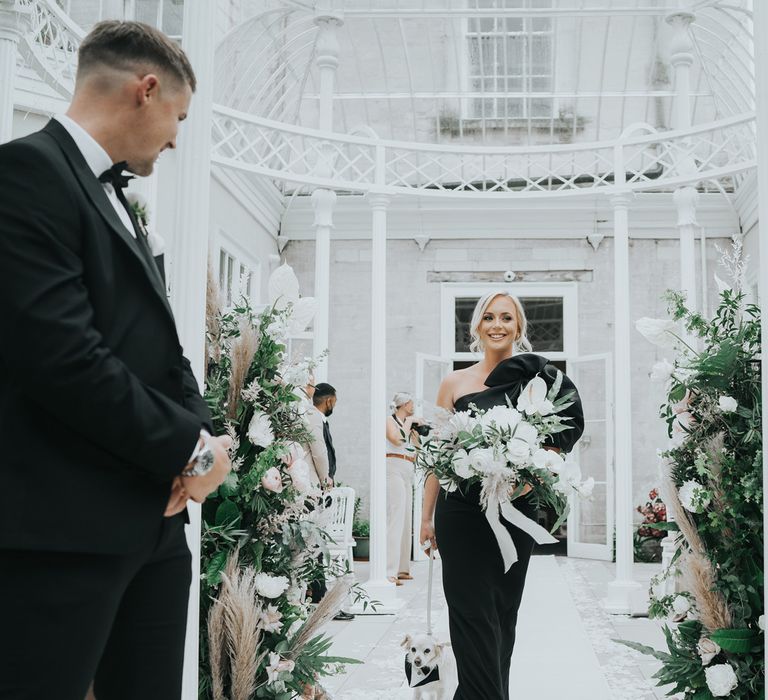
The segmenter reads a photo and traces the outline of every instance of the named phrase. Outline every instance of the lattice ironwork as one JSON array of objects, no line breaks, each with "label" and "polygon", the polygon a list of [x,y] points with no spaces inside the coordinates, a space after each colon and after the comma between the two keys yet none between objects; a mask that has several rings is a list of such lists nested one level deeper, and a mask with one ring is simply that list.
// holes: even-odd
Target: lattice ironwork
[{"label": "lattice ironwork", "polygon": [[539,196],[570,195],[615,189],[644,190],[672,189],[682,184],[731,178],[755,166],[754,115],[744,115],[684,131],[659,132],[595,143],[515,148],[449,147],[408,143],[326,133],[267,120],[221,107],[214,108],[212,156],[215,162],[288,182],[354,191],[447,196]]}]

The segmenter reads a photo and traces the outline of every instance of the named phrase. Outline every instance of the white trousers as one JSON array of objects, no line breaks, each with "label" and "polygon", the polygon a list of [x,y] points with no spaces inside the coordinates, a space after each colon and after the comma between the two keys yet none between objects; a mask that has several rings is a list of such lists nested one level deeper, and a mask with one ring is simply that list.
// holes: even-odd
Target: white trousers
[{"label": "white trousers", "polygon": [[387,577],[396,577],[399,572],[410,573],[410,563],[412,532],[413,479],[414,469],[412,463],[406,460],[395,458],[387,458]]}]

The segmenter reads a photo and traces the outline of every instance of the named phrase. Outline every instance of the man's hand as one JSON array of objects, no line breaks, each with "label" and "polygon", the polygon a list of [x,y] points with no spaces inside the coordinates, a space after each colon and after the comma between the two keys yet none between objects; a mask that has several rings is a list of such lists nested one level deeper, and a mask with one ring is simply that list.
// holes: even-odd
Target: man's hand
[{"label": "man's hand", "polygon": [[218,488],[231,470],[231,463],[228,450],[233,445],[230,436],[224,436],[212,437],[208,439],[208,444],[213,452],[215,459],[213,468],[206,475],[196,476],[182,476],[178,477],[187,496],[197,503],[203,503],[207,496]]},{"label": "man's hand", "polygon": [[170,497],[164,514],[165,517],[171,517],[183,511],[189,498],[189,495],[186,491],[181,481],[181,477],[177,477],[173,480]]}]

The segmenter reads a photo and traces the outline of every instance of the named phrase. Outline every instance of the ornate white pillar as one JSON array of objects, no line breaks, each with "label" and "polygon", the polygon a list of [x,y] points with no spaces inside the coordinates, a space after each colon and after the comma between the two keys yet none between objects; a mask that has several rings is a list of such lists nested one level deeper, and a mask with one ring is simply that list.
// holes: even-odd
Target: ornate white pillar
[{"label": "ornate white pillar", "polygon": [[[189,109],[189,115],[181,128],[178,140],[175,204],[174,233],[168,256],[171,299],[181,340],[201,388],[204,383],[206,286],[208,261],[211,169],[210,162],[214,56],[214,34],[216,2],[185,2],[183,10],[183,32],[182,45],[191,62],[197,78],[197,89]],[[187,536],[191,551],[193,576],[190,597],[182,697],[191,700],[197,697],[199,616],[200,572],[200,535],[201,519],[199,506],[191,503]]]},{"label": "ornate white pillar", "polygon": [[14,93],[18,48],[18,44],[27,29],[30,14],[29,9],[23,8],[13,0],[0,0],[0,144],[9,141],[12,136],[12,124],[15,99]]},{"label": "ornate white pillar", "polygon": [[[330,236],[333,211],[337,199],[334,191],[319,187],[312,193],[312,202],[315,215],[316,248],[315,255],[315,281],[314,294],[317,301],[317,309],[314,321],[313,355],[318,356],[329,347],[330,305]],[[343,23],[341,12],[333,11],[331,0],[322,0],[317,4],[314,21],[318,28],[315,62],[319,72],[319,105],[318,128],[327,133],[333,132],[333,99],[340,46],[338,41],[337,30]],[[314,170],[316,176],[331,178],[333,174],[333,153],[329,146],[322,149]],[[328,381],[328,360],[323,360],[315,370],[316,382]]]},{"label": "ornate white pillar", "polygon": [[696,206],[699,200],[699,194],[696,188],[691,186],[686,186],[676,190],[673,195],[677,210],[678,217],[677,222],[680,238],[680,289],[685,295],[690,309],[697,310],[698,306],[697,301],[695,237],[700,228],[696,218]]},{"label": "ornate white pillar", "polygon": [[[763,305],[768,297],[768,44],[763,40],[754,41],[755,57],[757,116],[756,122],[757,140],[759,225],[759,293]],[[768,7],[765,2],[755,2],[753,6],[753,32],[755,37],[768,37]],[[762,376],[762,435],[768,435],[768,372],[763,371]],[[768,532],[768,491],[764,488],[763,525],[764,532]],[[768,484],[768,451],[763,450],[763,484]],[[768,323],[762,323],[761,340],[763,348],[768,347]],[[768,561],[768,541],[764,538],[764,562]],[[768,590],[764,598],[764,610],[768,610]],[[766,646],[765,655],[768,663],[768,646]]]},{"label": "ornate white pillar", "polygon": [[[614,356],[615,493],[616,557],[616,578],[608,585],[605,607],[608,612],[616,614],[627,614],[631,612],[633,596],[641,587],[633,578],[633,501],[631,363],[630,359],[631,341],[629,237],[628,209],[633,196],[629,191],[618,191],[611,197],[614,213]],[[623,159],[619,150],[616,160],[617,181],[623,183],[624,175]]]}]

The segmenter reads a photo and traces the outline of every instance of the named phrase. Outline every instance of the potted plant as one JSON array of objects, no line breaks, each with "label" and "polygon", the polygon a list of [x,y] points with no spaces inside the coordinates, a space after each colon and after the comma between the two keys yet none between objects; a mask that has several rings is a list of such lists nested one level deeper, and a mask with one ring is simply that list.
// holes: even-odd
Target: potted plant
[{"label": "potted plant", "polygon": [[368,561],[370,553],[370,525],[368,520],[360,519],[353,520],[352,534],[356,542],[354,558],[360,561]]},{"label": "potted plant", "polygon": [[668,534],[661,528],[665,526],[658,523],[666,524],[666,507],[659,495],[658,490],[654,488],[649,493],[649,501],[644,505],[637,506],[636,510],[643,516],[643,521],[634,533],[634,540],[635,560],[642,562],[661,562],[661,540]]}]

